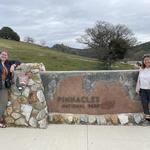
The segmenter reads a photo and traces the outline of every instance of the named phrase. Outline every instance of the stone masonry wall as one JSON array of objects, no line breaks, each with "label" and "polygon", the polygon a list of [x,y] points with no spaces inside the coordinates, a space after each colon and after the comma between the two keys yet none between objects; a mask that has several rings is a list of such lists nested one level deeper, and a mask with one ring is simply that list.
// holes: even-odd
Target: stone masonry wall
[{"label": "stone masonry wall", "polygon": [[14,84],[11,86],[9,98],[8,105],[5,112],[5,121],[8,126],[21,126],[37,128],[46,128],[47,126],[47,107],[45,98],[44,93],[43,95],[44,90],[42,82],[39,71],[45,71],[45,67],[41,64],[21,64],[21,65],[17,67],[15,72],[14,73]]},{"label": "stone masonry wall", "polygon": [[122,71],[74,71],[64,72],[45,71],[43,64],[21,64],[16,70],[14,76],[14,83],[10,90],[9,100],[8,105],[5,112],[5,121],[8,126],[18,126],[40,128],[46,128],[48,123],[50,124],[54,123],[55,124],[75,124],[118,125],[145,125],[149,124],[145,121],[142,108],[141,103],[138,96],[135,92],[135,87],[138,74],[138,71],[134,70]]}]

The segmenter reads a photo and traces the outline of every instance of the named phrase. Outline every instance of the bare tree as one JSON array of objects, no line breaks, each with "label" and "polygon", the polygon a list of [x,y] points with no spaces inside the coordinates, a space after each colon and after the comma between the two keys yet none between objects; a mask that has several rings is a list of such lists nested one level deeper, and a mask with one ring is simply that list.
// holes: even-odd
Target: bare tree
[{"label": "bare tree", "polygon": [[28,36],[24,38],[24,41],[28,43],[35,43],[35,40],[31,37]]},{"label": "bare tree", "polygon": [[133,33],[127,26],[119,24],[118,25],[114,25],[110,23],[102,21],[98,21],[94,27],[86,29],[85,32],[87,34],[80,36],[82,37],[76,40],[79,42],[85,44],[90,48],[97,50],[97,54],[99,59],[107,64],[107,69],[111,69],[112,60],[113,61],[114,61],[118,59],[123,59],[126,52],[128,48],[136,44],[136,38],[135,38]]}]

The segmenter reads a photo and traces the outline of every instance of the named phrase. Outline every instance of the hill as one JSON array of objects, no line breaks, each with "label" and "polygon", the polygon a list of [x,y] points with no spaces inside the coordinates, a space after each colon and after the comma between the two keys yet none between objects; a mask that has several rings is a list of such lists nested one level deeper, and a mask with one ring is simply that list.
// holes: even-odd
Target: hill
[{"label": "hill", "polygon": [[142,56],[145,54],[150,54],[150,42],[145,42],[147,43],[144,43],[137,45],[134,47],[128,50],[125,57],[127,58],[125,59],[132,60],[141,60]]},{"label": "hill", "polygon": [[97,52],[93,49],[94,50],[90,49],[79,49],[70,47],[63,44],[56,44],[50,48],[52,48],[52,49],[56,51],[60,51],[65,53],[74,54],[85,57],[93,58],[97,58]]},{"label": "hill", "polygon": [[[0,50],[7,50],[9,54],[9,59],[11,59],[20,60],[21,62],[28,63],[35,63],[33,62],[41,63],[41,62],[46,66],[46,70],[53,71],[62,71],[67,70],[65,71],[78,70],[100,70],[104,69],[104,67],[103,63],[100,62],[95,59],[88,58],[79,56],[78,55],[68,54],[61,52],[59,52],[51,48],[45,47],[43,47],[39,45],[23,42],[19,42],[15,41],[0,39]],[[113,66],[113,69],[129,69],[133,68],[133,66],[126,64],[115,63]]]},{"label": "hill", "polygon": [[43,62],[46,67],[46,70],[50,70],[54,71],[61,70],[95,70],[99,69],[99,62],[95,60],[93,60],[86,58],[81,57],[74,55],[64,53],[60,52],[57,52],[47,47],[43,47],[39,45],[27,43],[25,42],[16,42],[16,41],[0,39],[0,50],[2,50],[3,49],[8,51],[9,55],[9,59],[14,59],[19,60],[26,63],[29,62],[39,62],[39,63]]},{"label": "hill", "polygon": [[[77,49],[66,46],[62,44],[57,44],[55,45],[51,48],[57,51],[61,51],[66,53],[75,54],[81,56],[92,58],[97,58],[97,56],[98,56],[96,51],[92,49]],[[141,59],[144,54],[150,53],[150,42],[146,42],[146,43],[139,44],[134,47],[133,47],[127,51],[126,56],[125,54],[125,58],[126,60],[130,60],[134,61],[137,60],[141,60]]]}]

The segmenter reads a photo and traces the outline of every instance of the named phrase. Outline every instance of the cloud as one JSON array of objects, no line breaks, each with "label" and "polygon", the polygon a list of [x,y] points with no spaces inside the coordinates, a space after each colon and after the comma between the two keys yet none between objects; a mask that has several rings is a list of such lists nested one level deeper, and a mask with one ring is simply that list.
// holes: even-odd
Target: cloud
[{"label": "cloud", "polygon": [[150,4],[149,0],[114,0],[75,0],[77,1],[69,0],[26,0],[28,1],[20,0],[0,0],[0,27],[9,26],[13,29],[20,35],[22,39],[27,36],[33,37],[37,42],[44,40],[51,46],[56,43],[63,43],[75,47],[80,47],[83,45],[78,44],[75,39],[84,33],[85,29],[93,26],[97,20],[102,20],[110,22],[114,24],[126,24],[135,34],[141,41],[150,41],[150,35],[147,33],[150,33],[150,10],[149,8]]}]

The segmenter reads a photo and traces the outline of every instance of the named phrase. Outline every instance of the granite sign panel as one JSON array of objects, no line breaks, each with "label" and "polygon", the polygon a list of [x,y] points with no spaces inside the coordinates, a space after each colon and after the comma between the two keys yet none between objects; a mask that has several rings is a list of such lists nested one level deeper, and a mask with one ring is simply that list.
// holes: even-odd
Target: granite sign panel
[{"label": "granite sign panel", "polygon": [[91,72],[65,73],[50,73],[48,72],[41,75],[44,85],[45,91],[48,107],[49,112],[69,113],[82,114],[89,114],[93,115],[106,114],[120,113],[141,112],[142,110],[141,103],[138,99],[137,95],[135,93],[135,85],[137,74],[137,72],[119,72],[116,71],[112,72]]}]

